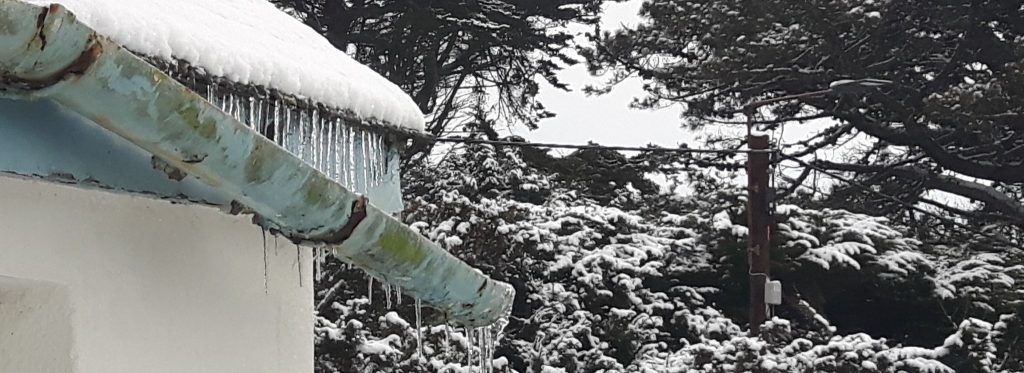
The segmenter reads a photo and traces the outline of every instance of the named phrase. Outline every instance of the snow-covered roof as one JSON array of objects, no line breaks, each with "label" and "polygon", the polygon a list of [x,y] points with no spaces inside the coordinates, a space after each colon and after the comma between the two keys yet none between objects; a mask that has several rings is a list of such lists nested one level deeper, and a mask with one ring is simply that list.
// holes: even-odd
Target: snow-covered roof
[{"label": "snow-covered roof", "polygon": [[350,111],[362,119],[379,121],[404,130],[422,131],[424,119],[416,104],[397,86],[336,48],[318,33],[264,0],[24,0],[37,5],[62,4],[76,14],[80,20],[114,41],[137,53],[170,61],[181,60],[203,70],[210,75],[222,77],[237,83],[261,86],[311,100],[336,109]]}]

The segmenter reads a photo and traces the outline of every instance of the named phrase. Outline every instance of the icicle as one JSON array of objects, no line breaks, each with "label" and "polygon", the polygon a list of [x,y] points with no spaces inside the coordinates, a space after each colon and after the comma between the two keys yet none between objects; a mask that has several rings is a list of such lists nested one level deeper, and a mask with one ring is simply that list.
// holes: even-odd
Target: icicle
[{"label": "icicle", "polygon": [[325,163],[325,172],[331,180],[337,181],[336,167],[337,161],[337,154],[335,146],[335,134],[334,122],[330,120],[324,123],[327,128],[327,134],[324,147],[326,156]]},{"label": "icicle", "polygon": [[401,289],[400,287],[396,285],[395,287],[396,297],[396,301],[397,305],[401,305],[402,303],[402,298]]},{"label": "icicle", "polygon": [[362,159],[360,156],[361,140],[360,136],[361,134],[360,130],[353,128],[352,131],[352,146],[351,150],[352,158],[352,183],[353,189],[363,192],[362,184],[361,171],[362,164],[358,161]]},{"label": "icicle", "polygon": [[387,173],[387,151],[384,138],[382,135],[378,135],[378,150],[377,154],[378,170],[378,182],[384,179],[384,177]]},{"label": "icicle", "polygon": [[318,248],[314,248],[313,254],[314,266],[314,279],[317,283],[321,281],[321,267],[322,249]]},{"label": "icicle", "polygon": [[485,328],[477,328],[477,332],[478,336],[477,341],[477,346],[479,353],[479,359],[478,361],[480,369],[478,370],[482,373],[486,372],[485,343],[485,334],[484,332]]},{"label": "icicle", "polygon": [[387,309],[391,309],[392,305],[391,294],[391,289],[390,284],[386,283],[387,282],[382,282],[382,285],[385,291],[386,307]]},{"label": "icicle", "polygon": [[446,322],[444,326],[444,352],[446,356],[450,353],[451,337],[451,326]]},{"label": "icicle", "polygon": [[281,101],[276,100],[273,102],[274,106],[273,120],[274,130],[274,142],[284,147],[282,132]]},{"label": "icicle", "polygon": [[467,368],[472,369],[473,365],[472,358],[473,336],[472,329],[465,327],[464,330],[467,340],[466,346]]},{"label": "icicle", "polygon": [[317,143],[319,150],[318,152],[319,156],[320,171],[330,178],[330,171],[329,160],[330,154],[329,150],[330,138],[330,130],[326,121],[322,117],[318,119],[318,127],[320,130],[320,138]]},{"label": "icicle", "polygon": [[229,93],[224,93],[219,99],[221,100],[222,110],[230,116],[233,116],[232,113],[231,97]]},{"label": "icicle", "polygon": [[352,177],[351,182],[353,189],[362,192],[363,190],[361,186],[361,173],[359,160],[361,159],[359,155],[360,137],[361,132],[357,129],[353,127],[352,134],[350,154],[352,155],[351,162]]},{"label": "icicle", "polygon": [[269,116],[269,101],[266,99],[260,99],[257,102],[256,110],[257,108],[257,116],[261,125],[260,133],[266,137],[271,134],[270,132],[271,124]]},{"label": "icicle", "polygon": [[296,251],[296,263],[298,270],[298,274],[299,284],[300,288],[303,287],[302,275],[301,256],[301,252],[300,248],[297,244],[295,245]]},{"label": "icicle", "polygon": [[384,145],[384,139],[382,135],[378,134],[377,141],[377,156],[376,160],[378,167],[378,183],[383,179],[386,174],[386,149]]},{"label": "icicle", "polygon": [[333,148],[333,134],[331,122],[325,119],[322,119],[322,133],[323,137],[321,146],[323,157],[322,159],[323,171],[330,179],[334,180],[334,169],[332,161],[334,155]]},{"label": "icicle", "polygon": [[231,102],[232,107],[232,111],[231,115],[239,122],[243,122],[240,114],[241,112],[241,101],[238,96],[231,92],[228,97]]},{"label": "icicle", "polygon": [[481,337],[480,341],[481,357],[481,371],[485,373],[488,372],[490,363],[490,356],[488,350],[489,345],[488,341],[489,335],[489,327],[482,327],[480,331]]},{"label": "icicle", "polygon": [[268,254],[266,234],[266,230],[261,228],[262,235],[263,251],[263,267],[264,271],[263,275],[264,279],[264,286],[265,294],[269,294],[268,285]]},{"label": "icicle", "polygon": [[213,82],[211,82],[210,87],[210,95],[208,99],[210,102],[216,106],[221,107],[221,102],[219,96],[219,92],[217,88],[217,84]]},{"label": "icicle", "polygon": [[335,158],[333,162],[335,180],[344,185],[342,178],[342,172],[343,168],[342,165],[343,157],[341,146],[341,142],[343,138],[341,132],[341,124],[339,119],[335,119],[332,123],[332,128],[334,133],[334,137],[332,141],[332,146],[334,150]]},{"label": "icicle", "polygon": [[213,87],[213,96],[211,96],[210,100],[213,104],[222,109],[224,108],[222,99],[221,99],[219,90],[218,89],[216,84],[214,84]]},{"label": "icicle", "polygon": [[230,93],[226,93],[223,97],[223,105],[222,110],[231,116],[234,117],[233,110],[234,112],[233,102],[232,97]]},{"label": "icicle", "polygon": [[346,129],[346,152],[348,164],[347,163],[348,177],[348,184],[352,190],[356,190],[355,169],[355,152],[354,148],[355,136],[354,128],[348,127]]},{"label": "icicle", "polygon": [[370,145],[369,136],[367,136],[367,131],[361,131],[361,135],[359,137],[359,152],[362,152],[362,174],[362,190],[365,193],[370,190],[370,170],[368,166],[370,165],[370,154],[369,156]]},{"label": "icicle", "polygon": [[253,97],[248,97],[248,110],[247,117],[249,118],[248,122],[250,127],[259,133],[262,132],[258,115],[256,108],[256,102]]},{"label": "icicle", "polygon": [[347,132],[347,126],[339,126],[338,130],[339,132],[339,138],[336,145],[338,148],[338,154],[340,158],[338,163],[340,183],[347,188],[351,189],[351,185],[348,181],[348,172],[347,139],[348,139]]},{"label": "icicle", "polygon": [[231,116],[235,118],[238,122],[244,122],[240,115],[241,111],[241,101],[238,96],[231,92],[228,97],[231,102],[232,107]]},{"label": "icicle", "polygon": [[378,185],[380,180],[381,166],[379,161],[380,157],[379,141],[380,137],[378,133],[371,133],[371,153],[372,173],[371,178],[372,182],[371,185]]},{"label": "icicle", "polygon": [[291,136],[291,109],[287,107],[283,107],[284,121],[281,142],[282,147],[283,147],[290,152],[295,153],[296,149],[291,146],[289,139]]},{"label": "icicle", "polygon": [[[243,98],[233,93],[232,92],[231,96],[234,106],[234,116],[237,121],[241,122],[245,122],[244,113],[245,109],[244,107]],[[251,124],[247,123],[245,124],[251,128]]]},{"label": "icicle", "polygon": [[306,143],[305,134],[306,124],[305,115],[305,111],[301,109],[298,109],[296,114],[297,118],[296,129],[295,127],[298,142],[296,143],[297,149],[295,154],[302,160],[306,160],[305,153],[305,147]]},{"label": "icicle", "polygon": [[368,294],[369,304],[372,305],[373,303],[373,290],[374,278],[371,276],[369,276],[368,281]]},{"label": "icicle", "polygon": [[368,133],[367,138],[367,144],[366,148],[367,150],[366,161],[365,159],[367,170],[367,189],[375,185],[376,185],[376,154],[374,145],[376,137],[374,133]]},{"label": "icicle", "polygon": [[487,369],[488,373],[493,372],[493,363],[494,347],[495,339],[493,333],[493,329],[490,325],[486,328],[487,358]]},{"label": "icicle", "polygon": [[323,172],[321,154],[322,146],[322,129],[320,126],[318,110],[311,110],[310,129],[310,156],[309,163],[313,165],[314,168]]},{"label": "icicle", "polygon": [[313,160],[312,163],[317,170],[324,171],[323,164],[323,129],[319,120],[317,111],[314,111],[313,128],[312,130],[313,136],[311,143],[312,147],[311,151]]},{"label": "icicle", "polygon": [[226,92],[222,92],[219,96],[218,98],[220,101],[223,112],[224,111],[230,115],[230,94]]},{"label": "icicle", "polygon": [[378,134],[378,155],[377,159],[378,165],[378,182],[384,179],[385,175],[387,175],[387,149],[386,149],[384,137]]},{"label": "icicle", "polygon": [[419,298],[416,298],[415,303],[415,313],[417,333],[417,345],[418,349],[417,351],[420,357],[424,357],[423,350],[422,325],[421,322],[421,302]]},{"label": "icicle", "polygon": [[257,116],[258,120],[261,124],[260,129],[260,133],[266,137],[271,134],[270,129],[272,124],[269,117],[269,99],[261,99],[257,101],[256,111],[257,109]]}]

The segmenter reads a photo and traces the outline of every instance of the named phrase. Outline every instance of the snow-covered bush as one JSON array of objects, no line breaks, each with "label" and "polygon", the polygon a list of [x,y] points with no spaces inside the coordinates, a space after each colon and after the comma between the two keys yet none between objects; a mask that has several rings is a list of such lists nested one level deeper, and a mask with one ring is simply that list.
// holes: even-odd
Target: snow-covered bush
[{"label": "snow-covered bush", "polygon": [[[785,283],[785,303],[774,310],[777,317],[764,326],[761,338],[749,337],[745,329],[747,295],[742,192],[736,188],[699,186],[715,192],[689,197],[643,193],[626,182],[600,202],[590,196],[603,188],[550,171],[558,166],[530,164],[517,150],[476,145],[435,165],[409,169],[407,222],[469,263],[516,288],[517,297],[511,318],[494,350],[494,372],[896,372],[1011,371],[1023,369],[1016,342],[1021,335],[1021,270],[1007,254],[951,257],[951,247],[922,242],[886,219],[818,206],[780,205],[778,210],[772,275]],[[479,333],[446,326],[444,316],[425,308],[418,333],[414,300],[398,303],[395,292],[374,284],[371,303],[365,276],[334,261],[328,263],[318,294],[339,283],[337,295],[322,307],[317,322],[317,369],[323,372],[467,372],[480,370]],[[625,181],[637,175],[604,175],[594,179]],[[624,166],[615,172],[637,171]],[[422,357],[416,342],[422,340]]]}]

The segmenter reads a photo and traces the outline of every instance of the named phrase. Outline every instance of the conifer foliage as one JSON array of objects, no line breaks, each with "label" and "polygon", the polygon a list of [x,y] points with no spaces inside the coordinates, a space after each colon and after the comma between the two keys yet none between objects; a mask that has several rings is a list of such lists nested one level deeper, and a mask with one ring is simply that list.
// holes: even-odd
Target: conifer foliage
[{"label": "conifer foliage", "polygon": [[436,136],[465,126],[487,124],[473,119],[473,111],[481,107],[506,123],[535,127],[539,119],[553,115],[536,99],[541,79],[561,89],[567,88],[555,75],[562,67],[578,63],[571,52],[575,47],[574,35],[565,28],[570,25],[595,25],[598,21],[603,0],[363,0],[346,1],[326,0],[272,0],[325,36],[332,44],[391,80],[410,94],[423,112],[429,115],[428,131]]},{"label": "conifer foliage", "polygon": [[[767,106],[755,120],[761,125],[774,129],[784,122],[831,119],[832,127],[807,137],[788,150],[800,155],[833,148],[855,136],[868,137],[872,143],[845,161],[819,162],[817,166],[856,176],[864,183],[887,191],[910,203],[932,203],[978,223],[1024,227],[1024,116],[1024,6],[1018,1],[988,0],[959,0],[932,2],[881,0],[834,0],[812,1],[772,0],[645,0],[639,26],[594,36],[595,45],[586,56],[593,71],[613,74],[613,82],[631,75],[643,78],[647,95],[636,103],[642,108],[682,104],[686,121],[696,128],[725,122],[745,126],[742,108],[750,102],[826,90],[846,82],[868,79],[887,83],[879,86],[839,89],[827,94],[803,96]],[[929,190],[955,194],[978,203],[966,209],[950,208],[927,195]],[[883,206],[882,214],[904,208],[871,198],[864,208]],[[1021,238],[1019,229],[1009,233]]]},{"label": "conifer foliage", "polygon": [[[590,180],[606,180],[606,185],[581,185],[577,180],[547,170],[559,166],[555,158],[536,165],[526,159],[541,159],[535,151],[477,145],[453,154],[436,164],[409,170],[407,222],[490,276],[517,287],[516,305],[495,349],[492,365],[499,372],[1008,372],[1024,370],[1019,346],[1023,271],[1018,258],[999,252],[964,260],[962,247],[930,244],[913,236],[910,230],[887,219],[808,205],[781,204],[773,272],[786,285],[785,303],[775,309],[760,338],[750,338],[745,330],[746,269],[743,263],[746,230],[742,223],[744,197],[740,188],[702,185],[713,192],[688,197],[647,191],[620,180],[643,180],[642,167],[618,167]],[[332,262],[317,294],[340,282],[345,285],[317,317],[317,369],[322,372],[463,372],[480,371],[475,345],[462,328],[445,328],[444,316],[424,309],[422,321],[423,355],[418,355],[414,300],[388,301],[378,282],[370,304],[364,275]],[[585,151],[563,158],[563,162],[611,157]],[[643,155],[619,159],[625,164],[642,165]],[[600,188],[603,198],[591,198],[588,188]]]}]

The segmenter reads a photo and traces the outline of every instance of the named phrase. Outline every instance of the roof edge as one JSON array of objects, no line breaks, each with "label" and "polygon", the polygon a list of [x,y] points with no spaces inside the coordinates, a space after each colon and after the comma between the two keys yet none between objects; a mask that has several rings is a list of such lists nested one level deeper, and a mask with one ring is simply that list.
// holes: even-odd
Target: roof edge
[{"label": "roof edge", "polygon": [[338,257],[363,269],[370,274],[402,288],[409,294],[445,312],[455,322],[474,327],[492,324],[509,313],[515,292],[507,283],[492,280],[391,216],[377,208],[263,136],[250,129],[135,54],[90,29],[59,4],[45,8],[14,0],[0,0],[0,49],[0,94],[23,99],[49,98],[78,113],[212,187],[233,197],[245,212],[252,212],[256,224],[299,243],[328,248]]},{"label": "roof edge", "polygon": [[170,61],[157,57],[149,56],[133,52],[138,56],[187,87],[193,90],[197,89],[199,84],[210,85],[225,87],[255,98],[263,97],[277,100],[297,109],[318,111],[321,118],[338,118],[348,124],[403,137],[429,141],[433,137],[425,131],[419,131],[399,126],[377,118],[360,116],[351,110],[342,109],[327,105],[315,100],[291,94],[272,88],[260,85],[239,83],[224,77],[208,74],[201,68],[195,66],[184,60],[178,59]]}]

